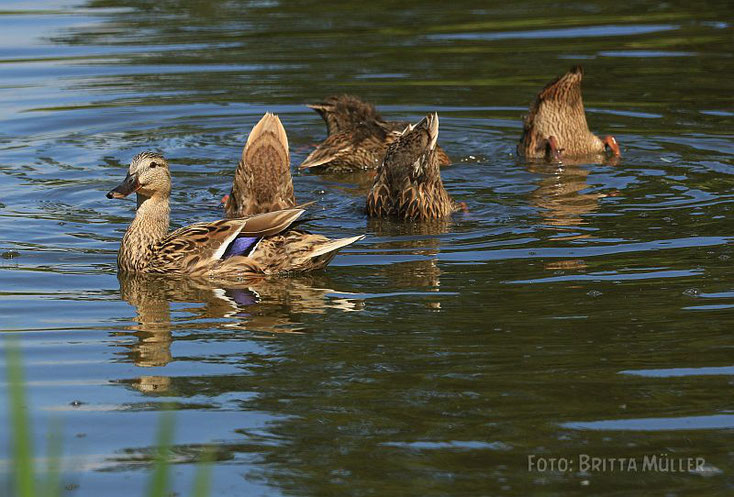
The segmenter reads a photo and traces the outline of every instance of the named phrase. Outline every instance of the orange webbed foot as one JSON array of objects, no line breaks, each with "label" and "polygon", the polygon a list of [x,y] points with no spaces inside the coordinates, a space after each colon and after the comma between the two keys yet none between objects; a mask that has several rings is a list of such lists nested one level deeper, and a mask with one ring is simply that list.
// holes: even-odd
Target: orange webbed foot
[{"label": "orange webbed foot", "polygon": [[606,135],[602,141],[605,146],[605,151],[611,152],[614,157],[621,157],[621,153],[619,145],[615,137],[611,135]]}]

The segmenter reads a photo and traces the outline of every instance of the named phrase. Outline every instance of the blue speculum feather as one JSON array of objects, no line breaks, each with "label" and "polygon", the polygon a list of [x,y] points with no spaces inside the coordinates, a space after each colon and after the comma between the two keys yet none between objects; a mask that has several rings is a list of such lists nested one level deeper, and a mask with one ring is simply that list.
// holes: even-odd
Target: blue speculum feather
[{"label": "blue speculum feather", "polygon": [[222,258],[225,259],[230,257],[244,255],[244,256],[248,255],[257,243],[259,239],[258,237],[237,237],[229,246],[226,250]]}]

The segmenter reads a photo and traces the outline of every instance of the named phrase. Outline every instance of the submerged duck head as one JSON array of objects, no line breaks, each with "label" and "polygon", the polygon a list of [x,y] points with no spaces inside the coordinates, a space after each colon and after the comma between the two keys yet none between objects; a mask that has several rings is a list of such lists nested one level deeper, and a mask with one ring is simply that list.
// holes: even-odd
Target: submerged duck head
[{"label": "submerged duck head", "polygon": [[159,196],[168,197],[171,191],[171,178],[168,164],[163,155],[153,152],[143,152],[136,155],[132,160],[125,178],[118,186],[107,193],[107,198],[124,198],[133,193],[147,197]]},{"label": "submerged duck head", "polygon": [[530,113],[525,117],[523,133],[518,148],[518,153],[529,158],[545,158],[553,162],[563,162],[588,156],[609,155],[616,158],[622,156],[617,139],[609,135],[601,139],[591,132],[588,126],[582,97],[581,86],[584,72],[581,66],[577,65],[561,76],[548,83],[538,94],[530,108]]},{"label": "submerged duck head", "polygon": [[394,216],[413,221],[443,219],[464,206],[454,202],[445,189],[441,179],[437,151],[439,121],[437,113],[431,113],[415,125],[408,125],[396,140],[389,146],[367,199],[366,211],[370,217],[387,217]]}]

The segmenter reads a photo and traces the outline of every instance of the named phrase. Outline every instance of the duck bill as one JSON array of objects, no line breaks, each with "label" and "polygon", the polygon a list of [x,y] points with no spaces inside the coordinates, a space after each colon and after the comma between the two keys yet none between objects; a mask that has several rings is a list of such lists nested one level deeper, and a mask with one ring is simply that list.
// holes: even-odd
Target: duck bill
[{"label": "duck bill", "polygon": [[110,191],[106,194],[107,198],[112,199],[120,199],[126,197],[132,193],[137,191],[141,186],[137,179],[137,176],[134,174],[128,174],[124,180],[115,188]]}]

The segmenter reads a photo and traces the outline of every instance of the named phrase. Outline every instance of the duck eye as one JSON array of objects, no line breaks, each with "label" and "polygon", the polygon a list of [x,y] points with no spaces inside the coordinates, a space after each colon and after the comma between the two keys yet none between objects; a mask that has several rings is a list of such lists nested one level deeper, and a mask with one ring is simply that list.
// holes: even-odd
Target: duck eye
[{"label": "duck eye", "polygon": [[154,162],[151,162],[149,165],[150,168],[154,168],[158,166],[158,163]]}]

